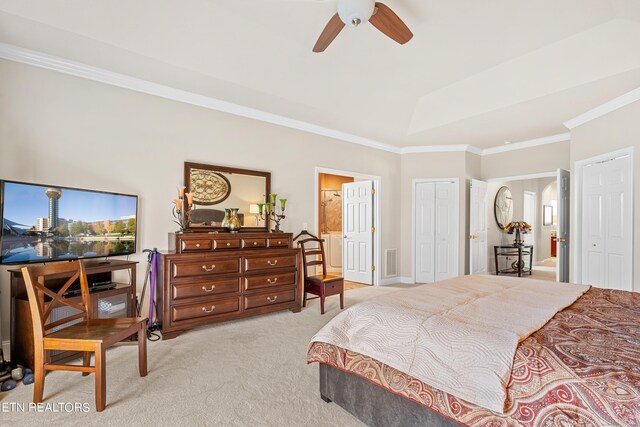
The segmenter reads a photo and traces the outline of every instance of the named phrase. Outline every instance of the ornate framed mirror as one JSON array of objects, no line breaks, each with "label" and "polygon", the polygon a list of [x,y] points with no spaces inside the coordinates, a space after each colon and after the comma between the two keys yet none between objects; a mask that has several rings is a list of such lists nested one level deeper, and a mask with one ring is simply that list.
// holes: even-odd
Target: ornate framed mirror
[{"label": "ornate framed mirror", "polygon": [[184,184],[187,192],[193,195],[193,204],[189,212],[190,221],[189,230],[194,231],[223,231],[222,223],[225,213],[225,209],[238,208],[237,215],[240,221],[241,230],[250,231],[269,231],[269,219],[263,220],[258,216],[257,203],[264,203],[270,191],[270,172],[258,171],[197,163],[185,162],[184,167]]},{"label": "ornate framed mirror", "polygon": [[511,192],[509,188],[503,185],[497,192],[494,203],[494,213],[497,225],[504,231],[505,226],[512,222],[513,218],[513,200]]}]

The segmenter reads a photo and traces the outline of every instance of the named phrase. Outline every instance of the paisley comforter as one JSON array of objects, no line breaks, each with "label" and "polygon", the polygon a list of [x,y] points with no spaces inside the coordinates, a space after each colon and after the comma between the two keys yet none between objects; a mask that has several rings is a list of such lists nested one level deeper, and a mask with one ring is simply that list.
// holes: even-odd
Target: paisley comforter
[{"label": "paisley comforter", "polygon": [[520,343],[516,351],[507,390],[507,402],[503,414],[479,407],[428,385],[399,370],[390,367],[370,357],[327,343],[313,341],[308,350],[308,363],[321,362],[362,377],[379,386],[416,402],[446,417],[468,426],[640,426],[640,294],[628,292],[591,288],[572,305],[556,314],[547,324]]}]

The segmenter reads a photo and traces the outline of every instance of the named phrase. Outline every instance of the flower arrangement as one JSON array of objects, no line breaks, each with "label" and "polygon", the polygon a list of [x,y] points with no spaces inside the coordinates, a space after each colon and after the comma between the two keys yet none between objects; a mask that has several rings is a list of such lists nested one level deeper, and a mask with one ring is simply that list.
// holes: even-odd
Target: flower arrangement
[{"label": "flower arrangement", "polygon": [[513,234],[517,229],[520,233],[525,234],[531,232],[532,228],[532,226],[526,222],[524,221],[515,221],[506,225],[504,229],[509,234]]},{"label": "flower arrangement", "polygon": [[503,229],[509,234],[514,234],[515,232],[515,237],[514,246],[522,246],[523,242],[521,239],[520,235],[529,233],[532,229],[531,225],[524,221],[513,221],[506,225]]}]

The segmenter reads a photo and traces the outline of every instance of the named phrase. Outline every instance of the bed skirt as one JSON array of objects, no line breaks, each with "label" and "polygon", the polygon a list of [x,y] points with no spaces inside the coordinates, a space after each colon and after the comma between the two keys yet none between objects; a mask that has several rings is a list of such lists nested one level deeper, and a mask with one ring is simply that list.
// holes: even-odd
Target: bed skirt
[{"label": "bed skirt", "polygon": [[336,403],[357,418],[370,427],[382,427],[393,426],[404,427],[419,426],[448,427],[459,426],[460,424],[410,400],[388,391],[356,375],[345,372],[323,363],[319,363],[320,385],[320,393],[323,400]]}]

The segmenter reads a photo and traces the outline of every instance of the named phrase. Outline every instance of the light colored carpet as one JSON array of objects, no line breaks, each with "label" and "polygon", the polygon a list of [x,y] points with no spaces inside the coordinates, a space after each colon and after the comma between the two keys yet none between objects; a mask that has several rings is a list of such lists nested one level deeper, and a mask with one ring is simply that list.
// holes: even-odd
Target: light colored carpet
[{"label": "light colored carpet", "polygon": [[[339,297],[327,297],[325,316],[319,314],[319,300],[311,300],[301,313],[294,314],[289,311],[199,328],[168,341],[148,342],[148,377],[140,378],[137,371],[137,347],[125,345],[110,349],[107,354],[107,407],[103,413],[95,413],[93,375],[82,377],[80,373],[52,372],[47,375],[45,386],[45,402],[89,402],[89,413],[39,413],[5,412],[12,402],[31,403],[33,386],[20,385],[9,393],[0,393],[0,425],[94,425],[99,426],[172,425],[253,426],[362,426],[360,422],[336,404],[328,404],[320,399],[318,385],[318,365],[306,365],[306,351],[310,337],[339,312]],[[396,291],[399,287],[360,287],[344,293],[346,307],[374,296]]]},{"label": "light colored carpet", "polygon": [[551,257],[536,263],[536,266],[551,267],[556,267],[557,265],[557,258],[555,257]]}]

